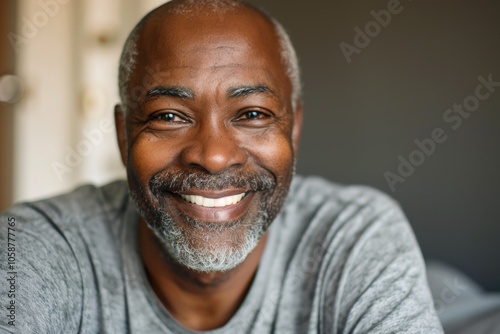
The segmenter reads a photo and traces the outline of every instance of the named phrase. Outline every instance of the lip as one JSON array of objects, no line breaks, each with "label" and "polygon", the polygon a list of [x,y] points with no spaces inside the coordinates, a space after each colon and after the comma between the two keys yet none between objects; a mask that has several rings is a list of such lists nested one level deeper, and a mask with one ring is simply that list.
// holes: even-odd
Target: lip
[{"label": "lip", "polygon": [[250,192],[246,189],[225,189],[227,190],[217,191],[208,191],[202,190],[190,191],[178,193],[178,194],[187,195],[195,195],[215,199],[230,196],[232,196],[244,193],[246,194]]},{"label": "lip", "polygon": [[[245,197],[238,203],[221,207],[205,207],[192,203],[188,202],[181,198],[178,194],[170,193],[174,205],[187,216],[199,220],[209,222],[224,222],[236,220],[241,217],[247,212],[251,205],[256,192],[246,192]],[[245,192],[241,190],[228,190],[230,191],[212,192],[204,192],[198,191],[191,193],[182,193],[188,195],[197,195],[209,198],[217,198],[235,195]]]}]

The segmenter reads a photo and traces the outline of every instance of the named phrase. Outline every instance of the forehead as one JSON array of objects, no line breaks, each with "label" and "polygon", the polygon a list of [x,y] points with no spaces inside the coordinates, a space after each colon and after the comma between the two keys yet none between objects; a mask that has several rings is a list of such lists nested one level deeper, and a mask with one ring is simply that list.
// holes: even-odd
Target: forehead
[{"label": "forehead", "polygon": [[[222,12],[200,12],[181,15],[177,14],[155,15],[147,20],[140,32],[140,37],[138,43],[138,62],[134,76],[135,80],[141,80],[152,68],[155,72],[163,74],[156,77],[163,80],[169,77],[173,79],[182,76],[184,80],[190,79],[194,82],[201,79],[199,73],[218,72],[229,85],[231,80],[241,80],[241,75],[246,76],[248,80],[263,81],[286,93],[290,93],[290,84],[283,65],[280,50],[280,45],[273,27],[269,20],[252,9],[238,8]],[[175,84],[185,84],[177,81]]]}]

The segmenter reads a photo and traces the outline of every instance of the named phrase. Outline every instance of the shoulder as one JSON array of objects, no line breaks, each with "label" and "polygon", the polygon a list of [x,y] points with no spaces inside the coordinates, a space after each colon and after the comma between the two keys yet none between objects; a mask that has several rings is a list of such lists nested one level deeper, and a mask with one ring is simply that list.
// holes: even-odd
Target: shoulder
[{"label": "shoulder", "polygon": [[297,219],[308,229],[317,228],[323,230],[327,229],[356,231],[360,233],[367,229],[379,228],[383,225],[407,221],[398,203],[388,195],[372,187],[361,185],[343,185],[331,182],[321,177],[307,177],[297,176],[291,186],[289,195],[284,207],[284,215],[297,226]]},{"label": "shoulder", "polygon": [[83,186],[69,193],[37,201],[20,203],[0,214],[3,220],[15,220],[17,232],[27,235],[32,235],[56,243],[66,237],[65,233],[81,229],[95,221],[107,223],[116,220],[117,216],[123,211],[127,203],[127,187],[125,181],[117,181],[101,187],[90,185]]},{"label": "shoulder", "polygon": [[[92,242],[105,241],[110,238],[110,233],[102,233],[105,229],[93,229],[92,226],[105,225],[119,212],[126,196],[126,184],[122,182],[115,182],[103,187],[83,186],[67,194],[35,202],[19,204],[0,214],[0,221],[8,223],[12,229],[3,228],[0,232],[0,241],[4,244],[8,243],[12,251],[12,268],[5,263],[0,264],[3,273],[16,271],[16,303],[20,305],[17,315],[19,327],[27,331],[46,332],[57,330],[64,332],[75,332],[82,321],[82,309],[94,299],[88,287],[94,282],[88,277],[90,272],[96,269],[96,264],[91,260]],[[97,241],[92,241],[96,234],[104,234]],[[106,246],[110,243],[100,242]]]},{"label": "shoulder", "polygon": [[358,185],[339,185],[318,177],[299,177],[291,189],[291,195],[283,212],[284,218],[283,223],[285,231],[290,231],[297,236],[296,242],[298,247],[302,244],[312,247],[320,248],[325,257],[334,256],[337,262],[336,271],[341,267],[346,271],[361,266],[372,267],[376,265],[384,266],[384,259],[390,262],[390,257],[403,257],[410,253],[418,257],[420,253],[411,227],[399,204],[389,196],[382,192],[371,187]]},{"label": "shoulder", "polygon": [[116,211],[126,203],[127,193],[127,186],[125,181],[116,181],[100,187],[92,185],[84,185],[68,193],[53,197],[37,201],[20,203],[8,210],[5,214],[15,215],[37,220],[48,220],[58,222],[63,226],[74,221],[75,216],[84,218],[94,215],[105,214],[109,214]]},{"label": "shoulder", "polygon": [[368,270],[376,265],[380,270],[384,265],[383,260],[389,261],[390,257],[401,256],[405,257],[407,252],[418,255],[419,251],[412,231],[406,218],[397,202],[383,193],[370,187],[355,185],[351,186],[339,185],[318,177],[298,177],[294,181],[288,198],[277,224],[280,230],[283,252],[300,262],[316,264],[309,274],[316,275],[323,271],[325,279],[332,280],[331,287],[338,286],[343,276],[348,277],[359,269]]},{"label": "shoulder", "polygon": [[335,201],[340,204],[350,204],[367,205],[380,204],[384,203],[394,205],[398,204],[390,196],[374,188],[364,185],[345,185],[332,182],[324,178],[316,176],[303,176],[297,175],[293,181],[290,190],[290,200],[295,201],[312,200],[312,202]]},{"label": "shoulder", "polygon": [[[355,185],[349,186],[339,185],[317,177],[298,178],[293,187],[287,208],[290,225],[294,226],[294,218],[299,219],[300,231],[296,251],[303,260],[316,264],[311,274],[317,275],[325,303],[323,306],[324,318],[320,320],[327,328],[335,328],[334,332],[367,331],[371,327],[374,333],[397,332],[402,329],[396,324],[405,324],[411,333],[441,333],[440,328],[432,306],[432,302],[425,278],[425,269],[422,256],[412,230],[398,203],[386,194],[370,187]],[[426,325],[421,325],[422,320]]]},{"label": "shoulder", "polygon": [[84,185],[68,193],[37,201],[20,203],[2,213],[2,217],[11,217],[17,221],[18,232],[26,236],[32,234],[54,244],[71,244],[70,239],[82,237],[82,231],[91,231],[97,227],[110,229],[113,222],[117,221],[125,209],[128,201],[126,181],[116,181],[101,187],[91,185]]}]

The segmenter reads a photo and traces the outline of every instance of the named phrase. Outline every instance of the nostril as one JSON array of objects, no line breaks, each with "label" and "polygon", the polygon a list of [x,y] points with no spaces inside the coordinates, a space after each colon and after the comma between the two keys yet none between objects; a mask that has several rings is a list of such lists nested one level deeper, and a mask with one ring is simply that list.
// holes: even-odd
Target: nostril
[{"label": "nostril", "polygon": [[214,141],[212,140],[200,145],[194,145],[185,149],[182,155],[183,165],[194,168],[200,168],[212,174],[218,174],[232,167],[245,165],[246,160],[246,156],[235,142],[231,143],[227,141]]}]

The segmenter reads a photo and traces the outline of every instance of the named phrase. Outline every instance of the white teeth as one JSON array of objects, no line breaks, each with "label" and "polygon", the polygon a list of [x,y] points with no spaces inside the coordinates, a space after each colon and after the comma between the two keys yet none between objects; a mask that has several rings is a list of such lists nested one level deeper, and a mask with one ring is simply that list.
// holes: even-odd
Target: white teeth
[{"label": "white teeth", "polygon": [[217,207],[225,206],[226,205],[225,202],[225,198],[219,198],[214,200],[214,206]]},{"label": "white teeth", "polygon": [[195,204],[206,207],[222,207],[234,204],[240,202],[245,195],[245,193],[241,194],[219,198],[213,199],[215,198],[207,198],[202,196],[194,195],[180,195],[182,199]]},{"label": "white teeth", "polygon": [[209,207],[214,207],[215,205],[215,200],[211,198],[204,198],[202,204],[202,206]]}]

